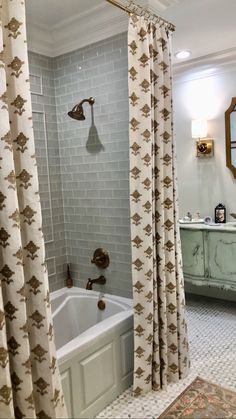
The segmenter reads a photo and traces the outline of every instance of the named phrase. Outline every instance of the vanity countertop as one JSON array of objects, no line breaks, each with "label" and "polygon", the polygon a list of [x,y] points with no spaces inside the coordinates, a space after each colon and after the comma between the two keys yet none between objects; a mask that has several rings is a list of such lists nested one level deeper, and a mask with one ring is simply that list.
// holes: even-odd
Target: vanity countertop
[{"label": "vanity countertop", "polygon": [[181,229],[201,230],[206,230],[217,231],[228,232],[228,231],[232,232],[236,232],[236,222],[230,222],[219,224],[210,224],[189,222],[187,223],[179,223]]}]

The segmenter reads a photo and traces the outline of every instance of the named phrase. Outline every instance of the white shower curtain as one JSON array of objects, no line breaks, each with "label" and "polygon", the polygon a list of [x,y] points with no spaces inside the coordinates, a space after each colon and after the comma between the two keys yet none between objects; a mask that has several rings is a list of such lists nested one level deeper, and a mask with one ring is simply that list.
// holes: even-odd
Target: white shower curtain
[{"label": "white shower curtain", "polygon": [[57,365],[51,312],[49,298],[48,279],[45,264],[44,244],[42,233],[41,209],[38,190],[38,180],[33,132],[25,22],[25,6],[23,0],[0,0],[0,164],[0,331],[0,418],[67,418],[67,413],[64,404],[59,371]]},{"label": "white shower curtain", "polygon": [[130,17],[128,38],[129,50],[128,54],[129,62],[130,160],[130,193],[133,289],[134,301],[134,324],[135,342],[134,395],[138,396],[152,389],[158,390],[170,381],[177,381],[188,374],[189,363],[187,331],[185,315],[185,302],[178,220],[178,209],[172,116],[171,53],[170,39],[171,35],[167,24],[161,22],[157,24],[135,14]]}]

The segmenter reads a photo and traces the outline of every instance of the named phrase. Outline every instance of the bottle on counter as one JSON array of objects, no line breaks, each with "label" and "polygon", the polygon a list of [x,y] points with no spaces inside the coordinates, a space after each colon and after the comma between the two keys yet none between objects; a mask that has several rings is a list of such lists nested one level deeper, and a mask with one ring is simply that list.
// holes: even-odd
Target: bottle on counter
[{"label": "bottle on counter", "polygon": [[221,203],[219,203],[215,208],[215,223],[226,223],[226,210],[225,206]]},{"label": "bottle on counter", "polygon": [[67,266],[67,273],[66,282],[66,286],[67,288],[71,288],[73,286],[73,282],[70,271],[70,267],[68,263]]},{"label": "bottle on counter", "polygon": [[192,214],[189,212],[187,212],[187,216],[189,219],[189,221],[192,221]]}]

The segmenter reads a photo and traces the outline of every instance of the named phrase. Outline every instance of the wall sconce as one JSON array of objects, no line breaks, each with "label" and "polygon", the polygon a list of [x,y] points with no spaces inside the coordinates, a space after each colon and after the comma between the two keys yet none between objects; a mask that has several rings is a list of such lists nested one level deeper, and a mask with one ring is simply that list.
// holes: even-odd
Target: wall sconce
[{"label": "wall sconce", "polygon": [[205,120],[192,120],[191,129],[192,127],[192,138],[197,138],[196,145],[196,156],[199,157],[209,157],[213,156],[214,152],[214,144],[213,139],[209,138],[207,138],[207,121]]}]

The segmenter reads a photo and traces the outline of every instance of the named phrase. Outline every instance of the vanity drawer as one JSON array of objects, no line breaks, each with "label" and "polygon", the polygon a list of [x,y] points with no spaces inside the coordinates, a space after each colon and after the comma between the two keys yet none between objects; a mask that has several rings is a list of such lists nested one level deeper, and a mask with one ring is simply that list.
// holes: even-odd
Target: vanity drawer
[{"label": "vanity drawer", "polygon": [[181,241],[183,260],[183,270],[184,274],[193,276],[204,277],[205,272],[204,259],[204,250],[203,231],[196,231],[184,229],[181,229]]},{"label": "vanity drawer", "polygon": [[228,233],[220,232],[211,232],[208,237],[209,257],[209,270],[211,278],[218,279],[222,281],[226,280],[231,282],[236,283],[236,237],[235,233],[226,232]]}]

